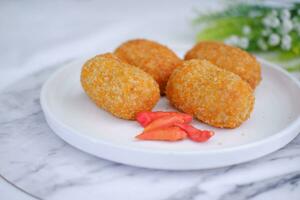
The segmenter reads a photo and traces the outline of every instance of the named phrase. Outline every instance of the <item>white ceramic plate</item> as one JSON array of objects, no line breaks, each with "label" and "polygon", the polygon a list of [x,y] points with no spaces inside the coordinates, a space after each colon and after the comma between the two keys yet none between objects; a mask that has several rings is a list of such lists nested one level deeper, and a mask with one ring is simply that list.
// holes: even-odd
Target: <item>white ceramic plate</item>
[{"label": "white ceramic plate", "polygon": [[[80,85],[80,71],[83,62],[72,63],[59,70],[44,84],[41,94],[41,105],[49,125],[57,135],[70,144],[88,153],[113,161],[130,165],[151,168],[179,170],[213,168],[245,162],[255,159],[275,151],[284,146],[298,135],[300,128],[300,88],[299,83],[283,70],[260,59],[262,66],[262,81],[255,92],[256,99],[255,107],[250,119],[237,129],[219,129],[208,126],[195,120],[193,123],[196,127],[215,130],[216,134],[212,139],[205,143],[197,143],[187,140],[176,142],[138,141],[134,137],[143,130],[136,122],[119,119],[95,106],[86,95]],[[173,110],[166,98],[162,98],[154,110]]]}]

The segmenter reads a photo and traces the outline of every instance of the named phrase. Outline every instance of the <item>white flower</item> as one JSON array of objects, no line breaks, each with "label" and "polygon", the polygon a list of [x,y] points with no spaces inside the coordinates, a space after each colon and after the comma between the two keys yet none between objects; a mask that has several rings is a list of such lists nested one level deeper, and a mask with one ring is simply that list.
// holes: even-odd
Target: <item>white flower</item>
[{"label": "white flower", "polygon": [[292,40],[290,36],[289,35],[285,35],[282,37],[281,44],[281,48],[284,50],[290,50],[291,48],[291,44]]},{"label": "white flower", "polygon": [[264,36],[269,36],[272,32],[272,30],[268,28],[265,29],[261,31],[263,32],[261,34]]},{"label": "white flower", "polygon": [[279,44],[280,42],[280,38],[278,34],[273,33],[269,36],[268,43],[270,46],[275,46]]},{"label": "white flower", "polygon": [[237,45],[239,42],[239,37],[235,35],[233,35],[228,38],[224,40],[224,43],[230,45]]},{"label": "white flower", "polygon": [[270,16],[278,17],[276,16],[278,16],[278,12],[276,10],[272,10],[270,14]]},{"label": "white flower", "polygon": [[249,43],[249,39],[245,37],[241,37],[234,35],[233,35],[228,38],[224,40],[224,43],[229,45],[233,45],[238,47],[246,49],[247,47],[248,49]]},{"label": "white flower", "polygon": [[293,24],[291,20],[287,19],[285,19],[284,21],[283,19],[281,32],[284,33],[282,34],[289,33],[293,28]]},{"label": "white flower", "polygon": [[237,46],[238,46],[244,49],[247,49],[249,45],[249,39],[245,37],[241,37]]},{"label": "white flower", "polygon": [[290,19],[291,15],[290,11],[288,9],[283,9],[281,12],[280,17],[283,21],[284,20]]},{"label": "white flower", "polygon": [[258,47],[262,50],[266,51],[268,48],[268,47],[265,41],[261,38],[257,41],[257,43]]},{"label": "white flower", "polygon": [[282,38],[282,42],[284,42],[291,43],[292,39],[291,39],[290,35],[284,35]]},{"label": "white flower", "polygon": [[247,25],[243,27],[242,31],[244,35],[247,35],[251,33],[251,29],[249,25],[248,27]]},{"label": "white flower", "polygon": [[262,21],[265,26],[268,27],[271,25],[271,19],[268,15],[267,17],[264,17]]},{"label": "white flower", "polygon": [[263,18],[263,23],[265,26],[266,27],[276,28],[277,27],[280,25],[280,21],[277,17],[271,16],[265,16],[267,17]]}]

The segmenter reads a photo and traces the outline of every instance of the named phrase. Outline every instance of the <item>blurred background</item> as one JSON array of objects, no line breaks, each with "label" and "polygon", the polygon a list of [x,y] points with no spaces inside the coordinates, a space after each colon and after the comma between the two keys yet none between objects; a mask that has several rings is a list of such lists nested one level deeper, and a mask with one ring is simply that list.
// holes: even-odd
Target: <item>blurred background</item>
[{"label": "blurred background", "polygon": [[[295,69],[289,72],[299,78],[298,65],[299,52],[293,51],[294,47],[298,49],[300,40],[297,27],[300,11],[298,7],[291,13],[290,8],[294,6],[291,1],[268,1],[268,5],[275,5],[276,14],[272,11],[275,9],[235,7],[237,13],[226,10],[227,5],[237,4],[231,1],[179,0],[153,0],[149,1],[135,0],[117,1],[119,0],[63,0],[41,1],[35,0],[18,1],[1,0],[0,5],[0,90],[9,90],[9,85],[28,75],[47,67],[57,67],[82,57],[87,57],[112,50],[122,42],[132,38],[146,38],[158,41],[172,48],[182,56],[183,52],[191,47],[197,40],[210,39],[224,40],[229,43],[259,54],[285,67],[290,67],[289,63],[292,59],[292,65]],[[0,199],[25,199],[24,195],[0,178]],[[253,19],[259,22],[254,24],[247,17],[250,9],[263,11],[260,15]],[[248,46],[258,39],[263,39],[267,48]],[[269,53],[282,53],[284,59],[275,59]],[[217,29],[206,29],[216,25],[225,27],[223,32]],[[246,1],[260,5],[265,5],[267,1]],[[264,24],[264,18],[272,16],[270,25]],[[282,30],[282,26],[292,26],[287,28],[288,32],[282,33],[277,31]],[[256,25],[260,31],[259,34],[251,35]],[[288,42],[287,35],[291,37],[290,42],[282,48],[283,41]],[[277,27],[273,27],[275,18],[280,21]],[[263,30],[270,30],[266,35],[261,35]],[[245,21],[235,21],[235,17],[240,19],[244,17]],[[248,42],[246,46],[241,46],[241,41]],[[228,19],[226,23],[219,20]],[[272,33],[278,36],[271,37]],[[238,23],[238,26],[231,26]],[[274,57],[278,58],[278,54]]]},{"label": "blurred background", "polygon": [[[110,50],[109,48],[101,49],[104,43],[112,38],[120,38],[129,39],[135,37],[140,37],[147,36],[151,39],[159,39],[158,35],[173,37],[178,34],[185,35],[187,40],[194,41],[190,25],[191,20],[195,14],[195,9],[202,10],[204,4],[206,9],[217,8],[218,2],[211,2],[192,0],[188,1],[174,0],[159,1],[161,0],[147,1],[134,0],[118,1],[101,0],[101,1],[92,0],[82,1],[84,0],[46,1],[28,0],[30,1],[0,1],[0,58],[1,62],[0,69],[0,89],[17,79],[36,70],[87,55]],[[168,30],[168,26],[171,22],[176,24],[179,34],[173,31],[166,34]],[[148,30],[135,31],[135,27],[140,25],[145,26]],[[118,43],[111,43],[111,49],[115,48]],[[165,44],[170,41],[164,41]]]},{"label": "blurred background", "polygon": [[[0,90],[16,80],[38,69],[94,54],[114,49],[122,40],[138,37],[146,37],[150,39],[157,40],[169,46],[176,41],[178,46],[182,45],[186,49],[190,48],[197,40],[206,39],[218,39],[239,45],[236,37],[245,27],[247,32],[249,25],[243,24],[245,20],[234,21],[230,24],[222,24],[226,27],[223,32],[213,27],[211,31],[205,32],[201,35],[199,30],[203,29],[203,22],[211,21],[219,26],[222,22],[218,19],[231,18],[237,13],[229,10],[226,14],[223,9],[230,5],[236,5],[240,2],[254,3],[260,5],[274,5],[280,8],[291,7],[291,1],[211,1],[191,0],[187,1],[177,0],[154,0],[150,1],[130,0],[123,1],[95,0],[89,0],[39,1],[35,0],[19,1],[5,1],[0,1],[0,58],[1,62],[0,69]],[[242,15],[248,15],[248,10],[238,6],[235,10],[241,11]],[[221,11],[220,18],[214,18],[214,11]],[[295,32],[300,28],[295,25],[297,21],[293,24]],[[111,49],[107,49],[106,41],[110,42]],[[230,30],[233,24],[241,24]],[[263,17],[268,15],[269,11],[263,13]],[[279,21],[281,11],[277,11]],[[258,35],[254,37],[255,41],[259,39]],[[204,14],[204,20],[199,20]],[[268,44],[268,37],[264,41]],[[297,35],[295,40],[300,39]],[[275,42],[279,39],[275,37]],[[271,35],[270,31],[267,36]]]}]

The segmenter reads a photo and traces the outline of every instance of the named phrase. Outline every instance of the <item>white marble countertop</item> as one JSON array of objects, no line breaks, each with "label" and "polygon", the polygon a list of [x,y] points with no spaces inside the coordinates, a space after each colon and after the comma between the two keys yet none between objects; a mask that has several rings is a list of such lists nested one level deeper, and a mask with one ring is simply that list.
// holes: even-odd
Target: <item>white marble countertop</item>
[{"label": "white marble countertop", "polygon": [[[72,199],[159,199],[163,200],[184,199],[207,199],[211,200],[242,199],[260,200],[271,199],[284,199],[295,200],[300,198],[300,140],[299,136],[284,148],[267,156],[248,163],[210,170],[182,171],[166,171],[137,168],[123,165],[100,159],[82,152],[68,145],[59,138],[50,130],[45,121],[39,103],[39,96],[41,85],[49,76],[58,67],[79,57],[101,51],[100,41],[105,39],[103,32],[112,37],[116,33],[108,34],[110,27],[122,24],[120,32],[125,38],[127,33],[132,37],[137,35],[129,34],[131,28],[123,25],[127,22],[132,22],[141,16],[145,21],[178,19],[178,32],[185,32],[188,26],[181,25],[190,15],[192,8],[199,8],[204,10],[215,8],[218,2],[207,3],[196,1],[185,2],[181,1],[163,1],[149,1],[145,2],[137,1],[83,1],[69,0],[64,2],[58,1],[53,1],[40,4],[35,1],[9,1],[0,3],[0,58],[2,62],[0,69],[0,173],[0,199],[47,199],[51,200]],[[182,41],[193,42],[193,35],[187,31],[186,35],[182,35]]]}]

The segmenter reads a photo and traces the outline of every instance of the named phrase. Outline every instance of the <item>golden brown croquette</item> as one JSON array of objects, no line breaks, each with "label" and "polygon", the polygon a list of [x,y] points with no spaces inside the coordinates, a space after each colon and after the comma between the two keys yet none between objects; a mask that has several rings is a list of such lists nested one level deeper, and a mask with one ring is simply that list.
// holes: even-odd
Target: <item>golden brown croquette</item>
[{"label": "golden brown croquette", "polygon": [[127,119],[135,119],[136,114],[142,111],[150,111],[156,104],[160,97],[159,87],[155,80],[148,74],[138,68],[123,62],[114,55],[109,53],[105,54],[99,55],[87,61],[84,65],[81,72],[81,83],[84,90],[93,102],[101,108],[120,118]]},{"label": "golden brown croquette", "polygon": [[182,64],[182,60],[171,50],[165,46],[162,45],[156,42],[144,39],[134,39],[136,40],[131,40],[124,43],[117,48],[114,53],[122,60],[130,64],[138,67],[144,71],[150,74],[158,82],[162,94],[164,93],[166,84],[170,75],[174,69]]},{"label": "golden brown croquette", "polygon": [[241,79],[239,76],[231,72],[218,67],[206,60],[193,59],[184,62],[182,67],[175,69],[168,82],[166,89],[167,96],[172,105],[182,111],[193,115],[199,120],[215,127],[228,128],[233,128],[237,127],[249,117],[254,105],[255,98],[253,95],[253,91],[249,84]]},{"label": "golden brown croquette", "polygon": [[255,57],[245,51],[233,46],[226,45],[222,43],[209,41],[200,42],[193,47],[192,49],[187,52],[185,56],[185,60],[193,59],[197,58],[201,59],[205,59],[216,65],[221,68],[228,70],[240,76],[244,80],[248,82],[253,89],[258,85],[261,79],[261,71],[260,64]]}]

